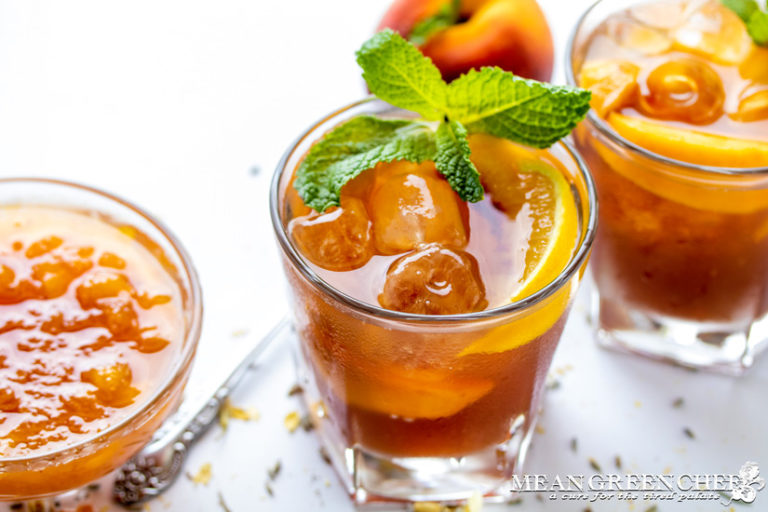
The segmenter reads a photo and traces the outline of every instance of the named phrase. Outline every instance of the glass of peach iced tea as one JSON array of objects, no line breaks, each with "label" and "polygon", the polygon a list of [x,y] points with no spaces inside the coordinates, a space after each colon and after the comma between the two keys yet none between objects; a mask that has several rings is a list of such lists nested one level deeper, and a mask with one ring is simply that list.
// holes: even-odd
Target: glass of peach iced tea
[{"label": "glass of peach iced tea", "polygon": [[0,500],[15,500],[59,494],[79,487],[108,474],[137,452],[178,404],[200,333],[201,300],[197,277],[184,250],[162,225],[128,202],[84,186],[49,180],[23,179],[0,179]]},{"label": "glass of peach iced tea", "polygon": [[768,49],[754,42],[744,21],[717,0],[677,0],[645,2],[602,0],[586,13],[572,38],[569,69],[571,82],[593,90],[592,111],[575,132],[575,141],[595,176],[602,209],[592,268],[598,296],[594,302],[599,341],[604,345],[668,360],[687,366],[718,369],[736,375],[751,365],[755,354],[766,346],[768,301]]},{"label": "glass of peach iced tea", "polygon": [[[461,500],[476,495],[508,497],[504,484],[521,465],[535,420],[546,375],[589,253],[597,216],[591,179],[577,155],[565,143],[553,143],[571,130],[588,108],[589,95],[584,91],[526,81],[489,67],[446,85],[428,59],[394,33],[385,30],[365,44],[357,56],[372,91],[385,101],[370,99],[340,109],[311,128],[286,153],[275,174],[271,196],[272,218],[292,296],[292,307],[300,348],[298,357],[307,403],[336,467],[358,503],[380,500]],[[492,93],[466,92],[476,85],[501,90],[494,111],[510,99],[502,94],[538,97],[529,114],[548,127],[530,132],[522,111],[508,110],[506,120],[484,111],[478,99],[492,100]],[[410,81],[421,81],[420,91],[431,90],[431,101],[421,102],[406,84],[390,95],[389,85],[405,83],[387,71],[408,66]],[[545,110],[543,100],[562,116],[552,127],[535,112]],[[518,129],[517,140],[549,149],[537,149],[512,141],[510,125]],[[495,131],[481,125],[494,121]]]}]

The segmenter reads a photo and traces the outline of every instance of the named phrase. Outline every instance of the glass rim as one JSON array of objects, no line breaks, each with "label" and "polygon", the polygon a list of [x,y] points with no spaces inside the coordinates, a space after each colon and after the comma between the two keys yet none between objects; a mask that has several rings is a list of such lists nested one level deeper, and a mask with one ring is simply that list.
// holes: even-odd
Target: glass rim
[{"label": "glass rim", "polygon": [[585,225],[577,247],[566,266],[557,277],[536,292],[520,300],[494,308],[475,312],[445,315],[434,315],[410,313],[386,309],[363,301],[341,291],[322,279],[311,267],[290,241],[282,220],[279,205],[280,182],[289,161],[300,145],[308,139],[325,123],[343,114],[376,102],[397,109],[371,95],[334,111],[315,122],[292,143],[280,158],[273,176],[270,188],[270,214],[274,230],[281,247],[291,262],[314,287],[355,311],[382,318],[404,322],[423,323],[452,323],[491,319],[530,308],[552,295],[565,285],[578,270],[587,257],[595,237],[598,214],[598,206],[596,188],[592,177],[585,162],[571,144],[563,139],[558,142],[574,161],[584,182],[587,193],[586,202],[589,210],[584,218]]},{"label": "glass rim", "polygon": [[[39,177],[9,177],[0,179],[0,187],[9,184],[51,185],[95,195],[117,204],[146,220],[169,243],[181,262],[183,274],[189,283],[190,310],[192,314],[191,321],[185,330],[184,339],[185,346],[160,386],[144,402],[141,406],[120,421],[75,443],[43,453],[17,457],[0,457],[0,464],[36,463],[60,457],[69,453],[77,451],[90,444],[102,442],[109,439],[112,435],[130,426],[131,422],[150,411],[166,394],[172,391],[184,371],[192,362],[201,333],[203,304],[202,295],[198,274],[187,251],[176,237],[163,223],[135,204],[121,197],[94,187],[71,181]],[[55,202],[49,204],[54,207]]]},{"label": "glass rim", "polygon": [[[649,150],[628,140],[617,132],[604,120],[597,115],[591,107],[586,117],[601,133],[614,143],[629,151],[661,164],[681,167],[689,170],[727,176],[755,176],[768,175],[768,167],[725,167],[695,164],[681,160],[674,159]],[[598,5],[605,3],[610,0],[595,0],[580,16],[571,32],[567,42],[565,56],[565,71],[567,84],[574,87],[578,87],[574,72],[574,61],[575,41],[587,18]],[[638,4],[642,0],[635,0]]]}]

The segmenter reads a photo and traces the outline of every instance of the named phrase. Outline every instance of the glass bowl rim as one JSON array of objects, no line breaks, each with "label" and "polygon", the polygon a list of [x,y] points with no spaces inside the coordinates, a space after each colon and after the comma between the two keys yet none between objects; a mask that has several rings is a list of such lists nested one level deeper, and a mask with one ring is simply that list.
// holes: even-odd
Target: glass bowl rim
[{"label": "glass bowl rim", "polygon": [[283,154],[276,167],[270,189],[270,214],[274,230],[280,246],[291,262],[314,287],[355,311],[382,318],[404,322],[425,323],[452,323],[491,319],[521,311],[531,307],[552,295],[565,285],[578,270],[588,257],[595,236],[598,214],[598,204],[595,184],[585,162],[571,144],[563,139],[557,143],[562,146],[575,163],[584,182],[587,193],[586,201],[589,209],[586,216],[585,229],[577,247],[566,266],[557,277],[535,293],[517,301],[494,308],[476,312],[445,315],[435,315],[408,313],[385,309],[358,299],[333,287],[314,272],[290,241],[282,222],[279,205],[280,182],[288,162],[297,150],[299,145],[311,137],[324,124],[346,113],[371,105],[385,106],[392,110],[406,112],[372,96],[369,96],[331,112],[314,123],[297,138]]},{"label": "glass bowl rim", "polygon": [[[202,313],[203,309],[202,294],[198,274],[186,249],[171,231],[159,220],[135,204],[119,196],[91,186],[71,181],[40,177],[8,177],[0,179],[0,187],[7,184],[49,185],[73,190],[78,193],[95,195],[114,203],[147,221],[171,246],[182,263],[182,270],[189,283],[190,307],[192,317],[184,336],[185,345],[181,354],[174,362],[173,367],[161,384],[141,406],[120,421],[73,444],[43,453],[17,457],[0,457],[0,466],[7,464],[32,464],[58,458],[69,453],[77,451],[90,444],[96,444],[107,440],[114,434],[130,426],[131,422],[150,411],[166,394],[172,391],[184,373],[185,369],[190,367],[199,341],[202,325]],[[55,202],[51,202],[49,206],[55,206]]]},{"label": "glass bowl rim", "polygon": [[[768,175],[768,167],[725,167],[695,164],[671,158],[649,150],[628,140],[617,132],[604,120],[595,113],[594,109],[590,109],[586,117],[598,130],[612,142],[631,152],[653,161],[666,165],[681,167],[689,170],[727,176],[753,176]],[[567,42],[565,54],[565,73],[568,86],[579,87],[574,74],[574,63],[575,41],[587,18],[598,5],[606,3],[611,0],[596,0],[581,14],[571,32]],[[634,0],[639,4],[644,0]]]}]

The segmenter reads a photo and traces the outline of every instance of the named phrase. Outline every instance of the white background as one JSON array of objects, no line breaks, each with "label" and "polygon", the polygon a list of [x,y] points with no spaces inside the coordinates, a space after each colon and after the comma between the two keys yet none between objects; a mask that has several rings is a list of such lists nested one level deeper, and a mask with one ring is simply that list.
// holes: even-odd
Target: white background
[{"label": "white background", "polygon": [[[364,88],[352,52],[372,33],[389,0],[242,0],[210,1],[0,0],[0,176],[52,176],[87,183],[125,196],[164,220],[187,246],[199,270],[205,294],[205,326],[194,378],[196,384],[213,378],[239,357],[249,340],[265,332],[285,311],[283,285],[267,212],[267,184],[280,155],[300,132],[321,116],[364,95]],[[626,471],[653,473],[735,473],[747,459],[768,467],[766,392],[768,388],[768,358],[741,380],[689,372],[596,349],[586,322],[586,293],[582,293],[552,366],[562,385],[546,395],[540,432],[535,435],[526,472],[550,474],[593,473],[587,458],[592,457],[609,473],[618,454]],[[288,435],[282,419],[299,405],[285,394],[293,382],[290,360],[284,347],[276,347],[235,397],[236,404],[260,409],[259,422],[234,422],[225,435],[216,427],[193,451],[187,466],[192,474],[205,462],[212,462],[213,478],[206,487],[182,478],[164,498],[149,505],[151,510],[215,511],[220,491],[232,511],[354,510],[332,472],[321,460],[315,437],[302,431]],[[564,44],[573,24],[588,2],[583,0],[543,0],[558,45],[557,78],[561,82]],[[528,496],[513,510],[582,511],[587,504],[542,503]],[[283,467],[270,498],[264,488],[267,469],[280,459]],[[713,503],[685,505],[658,503],[659,510],[722,510]],[[646,510],[650,503],[594,505],[593,510]],[[767,510],[768,491],[763,491],[751,509]],[[681,410],[670,406],[676,396],[685,398]],[[570,451],[569,441],[578,438],[578,452]],[[686,426],[696,434],[693,441],[683,434]]]}]

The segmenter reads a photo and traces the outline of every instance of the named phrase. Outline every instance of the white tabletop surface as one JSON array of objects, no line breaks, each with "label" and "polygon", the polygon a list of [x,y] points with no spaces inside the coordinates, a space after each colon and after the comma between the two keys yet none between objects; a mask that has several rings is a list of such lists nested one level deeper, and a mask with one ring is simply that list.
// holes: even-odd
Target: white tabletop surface
[{"label": "white tabletop surface", "polygon": [[[268,217],[267,192],[270,176],[282,152],[302,130],[322,115],[363,95],[363,86],[352,52],[371,34],[389,0],[230,0],[208,1],[0,0],[0,176],[52,176],[86,183],[126,196],[164,220],[186,245],[200,273],[205,297],[205,326],[193,379],[197,384],[220,374],[241,355],[249,340],[267,331],[286,311],[283,282]],[[535,435],[525,472],[555,475],[594,473],[587,460],[591,456],[610,472],[618,454],[626,471],[641,473],[735,473],[747,459],[768,467],[766,392],[768,388],[768,360],[764,357],[745,378],[735,379],[687,371],[600,350],[594,345],[586,319],[586,294],[582,292],[556,355],[552,370],[562,385],[546,395],[539,431]],[[234,398],[235,404],[260,410],[259,421],[233,422],[225,434],[216,426],[191,453],[187,469],[194,474],[203,463],[211,462],[212,478],[207,486],[182,478],[163,498],[148,505],[148,510],[220,511],[219,494],[233,512],[250,511],[354,510],[334,474],[319,456],[317,441],[311,432],[287,433],[282,419],[299,405],[286,394],[294,381],[289,353],[282,345],[271,352]],[[557,77],[562,82],[563,48],[571,27],[588,0],[544,0],[558,48]],[[582,511],[587,504],[538,501],[529,496],[509,510]],[[658,510],[722,510],[717,504],[660,503]],[[651,504],[651,503],[592,505],[593,510],[646,510]],[[283,470],[272,484],[274,497],[266,493],[267,469],[280,459]],[[768,511],[768,492],[763,492],[751,509]],[[114,510],[97,499],[94,510]],[[685,399],[682,408],[671,407],[677,396]],[[568,447],[572,438],[579,439],[576,453]],[[696,434],[693,440],[683,433],[686,426]]]}]

